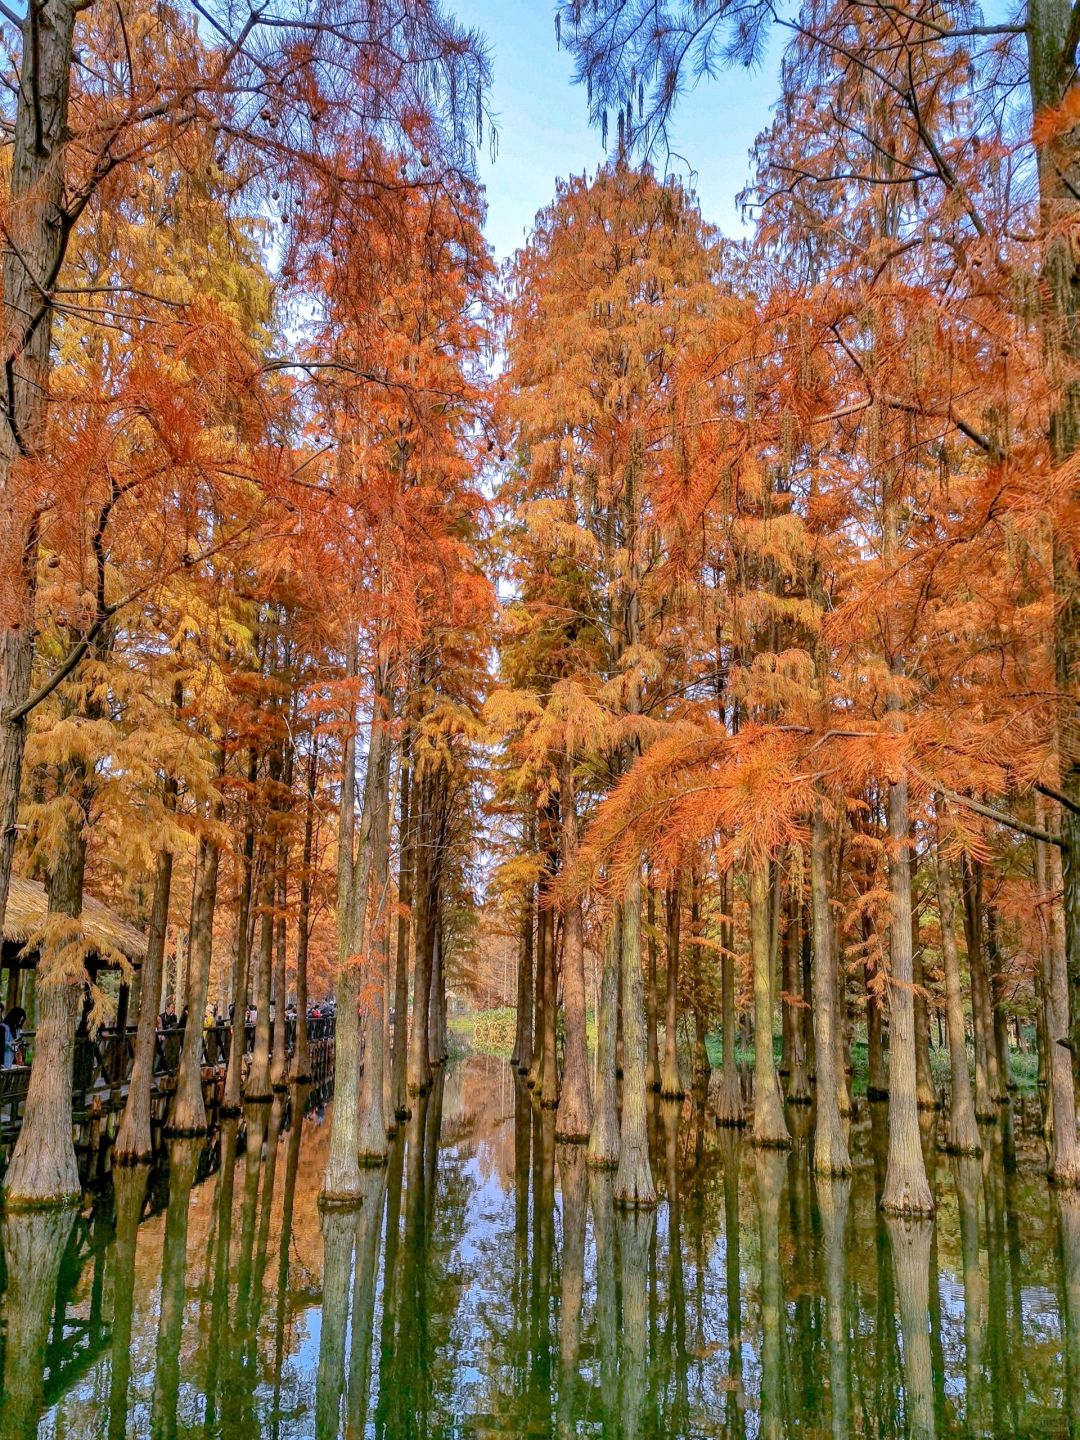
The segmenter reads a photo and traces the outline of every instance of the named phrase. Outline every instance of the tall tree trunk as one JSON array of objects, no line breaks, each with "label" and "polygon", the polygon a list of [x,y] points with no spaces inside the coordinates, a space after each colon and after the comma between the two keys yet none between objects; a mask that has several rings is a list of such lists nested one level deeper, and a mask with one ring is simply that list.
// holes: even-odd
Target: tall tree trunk
[{"label": "tall tree trunk", "polygon": [[[183,1039],[177,1084],[170,1109],[167,1130],[170,1134],[192,1136],[206,1133],[208,1126],[202,1087],[203,1021],[208,989],[219,870],[220,850],[212,836],[204,836],[199,841],[200,859],[196,867],[196,886],[186,1002],[188,1019]],[[220,823],[224,805],[219,797],[211,805],[211,820],[214,825]],[[219,767],[219,781],[223,770],[223,755]]]},{"label": "tall tree trunk", "polygon": [[888,1213],[906,1216],[932,1216],[934,1204],[926,1174],[918,1120],[914,1026],[910,846],[907,782],[905,776],[890,784],[888,802],[890,909],[890,1012],[888,1158],[881,1208]]},{"label": "tall tree trunk", "polygon": [[587,1157],[588,1165],[600,1168],[615,1168],[619,1158],[619,1120],[617,1104],[616,1053],[617,1037],[617,973],[621,960],[621,918],[618,906],[614,908],[606,930],[601,978],[601,992],[597,1034],[596,1078],[596,1097]]},{"label": "tall tree trunk", "polygon": [[[816,798],[813,807],[810,863],[814,945],[814,994],[815,1046],[817,1055],[831,1055],[834,1049],[835,997],[835,956],[828,891],[829,873],[826,823],[820,798]],[[818,1067],[816,1082],[817,1101],[814,1146],[814,1169],[819,1175],[840,1176],[851,1173],[851,1161],[836,1092],[834,1070],[827,1065]]]},{"label": "tall tree trunk", "polygon": [[802,1001],[802,918],[803,910],[801,896],[802,883],[800,874],[799,883],[793,887],[790,903],[790,913],[784,939],[784,988],[789,998],[783,1001],[783,1012],[788,1029],[789,1065],[787,1100],[793,1104],[811,1104],[807,1060],[806,1034],[808,1018],[814,1013]]},{"label": "tall tree trunk", "polygon": [[[587,1141],[592,1127],[592,1102],[586,1034],[586,1012],[584,942],[584,923],[580,896],[571,888],[563,907],[563,988],[566,1035],[563,1076],[556,1119],[556,1139],[563,1141]],[[562,758],[560,768],[560,811],[562,830],[563,869],[567,874],[577,855],[577,823],[573,759],[567,752]]]},{"label": "tall tree trunk", "polygon": [[308,987],[308,964],[311,928],[312,869],[314,857],[314,823],[318,773],[318,737],[313,733],[308,763],[305,820],[299,893],[296,968],[296,1031],[290,1077],[293,1084],[307,1084],[311,1077],[310,1048],[307,1013],[309,1000]]},{"label": "tall tree trunk", "polygon": [[[338,951],[339,965],[335,1019],[335,1085],[329,1156],[322,1182],[321,1201],[325,1204],[358,1204],[363,1190],[359,1160],[361,1033],[360,1011],[365,978],[363,961],[372,868],[376,799],[389,746],[387,718],[382,709],[386,676],[382,671],[375,687],[360,833],[355,855],[352,850],[355,827],[355,741],[351,725],[344,749],[339,828],[338,901]],[[374,1087],[381,1110],[382,1070],[380,1062]],[[353,647],[347,667],[351,675],[356,672],[356,655]],[[386,1138],[384,1125],[380,1141],[385,1154]]]},{"label": "tall tree trunk", "polygon": [[720,1076],[711,1099],[718,1123],[722,1126],[742,1126],[745,1122],[736,1056],[735,972],[732,885],[732,871],[726,870],[721,878],[721,905],[723,913],[721,924],[722,946],[721,964],[722,1014],[722,1055]]},{"label": "tall tree trunk", "polygon": [[929,1044],[930,1038],[926,983],[922,947],[920,942],[918,918],[913,909],[912,933],[913,981],[915,988],[913,994],[913,1006],[916,1052],[916,1092],[918,1109],[928,1111],[939,1109],[939,1104],[930,1063]]},{"label": "tall tree trunk", "polygon": [[769,935],[769,888],[767,864],[752,859],[749,880],[749,899],[754,1001],[754,1038],[755,1070],[752,1140],[756,1145],[782,1147],[791,1144],[784,1113],[784,1105],[773,1053],[773,997]]},{"label": "tall tree trunk", "polygon": [[955,910],[949,864],[942,850],[939,823],[935,852],[936,880],[946,998],[946,1014],[951,1076],[951,1090],[946,1149],[957,1154],[981,1154],[981,1146],[968,1068],[961,982],[955,932]]},{"label": "tall tree trunk", "polygon": [[235,959],[232,977],[232,1009],[230,1046],[224,1090],[220,1111],[223,1118],[240,1115],[241,1084],[246,1048],[246,1016],[249,982],[251,942],[251,903],[254,880],[254,826],[253,799],[258,770],[258,754],[253,746],[249,751],[248,772],[248,811],[241,856],[241,880],[237,914]]},{"label": "tall tree trunk", "polygon": [[976,1115],[979,1120],[993,1121],[997,1119],[998,1113],[990,1085],[986,1014],[983,997],[984,977],[982,958],[981,879],[975,866],[966,854],[961,857],[961,867],[965,930],[970,980],[975,1082],[974,1098]]},{"label": "tall tree trunk", "polygon": [[[367,892],[356,902],[365,906],[368,916],[361,929],[364,959],[361,998],[361,1021],[365,1055],[360,1081],[358,1155],[361,1163],[382,1165],[387,1159],[387,1130],[384,1103],[384,1085],[389,948],[388,919],[391,740],[386,730],[390,717],[379,715],[379,735],[373,731],[373,743],[369,761],[369,782],[365,788],[365,809],[361,844],[366,838],[370,853],[365,877],[363,858],[358,867],[357,881]],[[385,682],[379,686],[380,696],[389,690]]]},{"label": "tall tree trunk", "polygon": [[259,902],[259,940],[254,981],[254,1003],[256,1015],[251,1064],[245,1088],[245,1101],[249,1104],[267,1103],[272,1099],[270,1076],[270,996],[275,928],[274,902],[275,898],[275,841],[269,838],[265,847]]},{"label": "tall tree trunk", "polygon": [[76,5],[69,0],[47,0],[27,8],[22,24],[22,51],[14,97],[15,114],[2,271],[3,359],[8,375],[0,417],[0,527],[6,550],[0,612],[0,927],[5,915],[14,852],[26,729],[22,707],[30,696],[35,636],[35,606],[39,519],[37,497],[22,475],[22,462],[33,460],[43,443],[51,366],[53,327],[53,293],[72,231],[65,215],[65,162]]},{"label": "tall tree trunk", "polygon": [[647,929],[646,944],[647,966],[645,989],[646,1013],[646,1084],[651,1092],[660,1088],[660,1066],[657,1030],[658,1024],[658,999],[657,976],[658,946],[657,936],[656,889],[650,880],[646,887],[646,917]]},{"label": "tall tree trunk", "polygon": [[1046,955],[1048,963],[1045,987],[1045,1007],[1052,1134],[1048,1164],[1048,1175],[1056,1185],[1080,1187],[1080,1146],[1077,1135],[1076,1094],[1070,1053],[1063,1041],[1068,1040],[1068,963],[1062,914],[1056,897],[1063,886],[1061,853],[1057,847],[1036,842],[1036,860],[1039,892],[1043,896],[1046,919]]},{"label": "tall tree trunk", "polygon": [[537,884],[536,897],[536,964],[535,968],[532,1019],[533,1048],[531,1062],[527,1072],[527,1085],[537,1093],[543,1077],[544,1049],[543,1039],[545,1030],[544,1011],[546,976],[548,931],[545,921],[545,912],[542,904],[543,888],[542,882]]},{"label": "tall tree trunk", "polygon": [[158,1016],[157,1003],[160,992],[166,940],[173,862],[172,850],[164,847],[157,855],[153,898],[146,958],[141,972],[140,1005],[134,1051],[133,1066],[123,1113],[113,1149],[113,1163],[148,1163],[152,1158],[151,1099]]},{"label": "tall tree trunk", "polygon": [[681,1098],[683,1091],[680,1077],[677,1044],[678,1012],[678,995],[681,941],[681,885],[677,883],[668,890],[666,898],[666,979],[665,1002],[665,1041],[661,1068],[660,1093],[664,1098]]},{"label": "tall tree trunk", "polygon": [[529,883],[522,887],[518,969],[515,1045],[512,1063],[520,1075],[527,1073],[531,1064],[533,1043],[532,1026],[534,931],[533,885]]},{"label": "tall tree trunk", "polygon": [[425,774],[419,787],[420,801],[414,829],[418,840],[413,903],[415,921],[412,1020],[409,1036],[408,1065],[408,1091],[412,1094],[422,1094],[429,1088],[431,1081],[429,1062],[428,1016],[433,936],[432,896],[433,874],[431,847],[427,834],[427,829],[434,810],[431,777]]},{"label": "tall tree trunk", "polygon": [[[1080,448],[1080,262],[1074,240],[1080,208],[1080,126],[1073,117],[1070,124],[1049,126],[1036,146],[1043,251],[1039,291],[1043,312],[1043,352],[1051,402],[1048,438],[1053,462],[1061,466]],[[1057,735],[1059,759],[1058,786],[1071,803],[1061,810],[1063,905],[1074,1077],[1080,1082],[1080,703],[1080,581],[1074,547],[1063,527],[1053,534],[1053,573],[1055,594],[1054,651],[1058,698]],[[1060,107],[1076,85],[1076,16],[1072,0],[1028,0],[1026,20],[1031,105],[1034,115]]]},{"label": "tall tree trunk", "polygon": [[407,1077],[408,1057],[408,1034],[409,966],[413,895],[412,885],[415,857],[413,814],[415,784],[410,757],[410,735],[407,727],[401,742],[399,820],[398,916],[396,933],[394,1019],[391,1066],[391,1087],[394,1118],[399,1122],[409,1118]]},{"label": "tall tree trunk", "polygon": [[634,874],[622,904],[621,969],[623,980],[623,1060],[624,1066],[619,1161],[614,1190],[614,1203],[621,1206],[652,1206],[658,1203],[649,1161],[645,1075],[645,1027],[640,935],[641,874]]},{"label": "tall tree trunk", "polygon": [[65,808],[50,854],[50,868],[46,879],[47,901],[46,933],[39,954],[36,979],[38,1019],[34,1058],[25,1105],[23,1123],[3,1180],[4,1201],[8,1208],[65,1204],[77,1199],[81,1192],[72,1128],[73,1065],[77,1024],[82,1010],[85,980],[80,922],[86,849],[86,776],[81,765],[67,764],[60,769]]},{"label": "tall tree trunk", "polygon": [[287,836],[283,834],[279,844],[276,882],[274,951],[272,993],[274,1018],[272,1037],[271,1089],[279,1094],[287,1089],[289,1064],[286,1021],[287,987],[288,875],[289,849]]}]

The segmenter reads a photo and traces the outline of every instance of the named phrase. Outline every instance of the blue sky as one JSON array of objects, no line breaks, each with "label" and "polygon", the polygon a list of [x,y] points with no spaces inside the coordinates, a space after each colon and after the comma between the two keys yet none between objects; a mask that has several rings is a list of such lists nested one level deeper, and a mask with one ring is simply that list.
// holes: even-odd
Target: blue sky
[{"label": "blue sky", "polygon": [[[493,163],[485,148],[480,164],[489,204],[488,235],[500,262],[522,243],[537,211],[553,196],[557,178],[594,170],[604,157],[599,133],[588,126],[584,91],[572,84],[572,58],[556,48],[552,7],[548,0],[450,0],[450,7],[461,22],[486,33],[494,65],[493,107],[499,128],[498,153]],[[775,52],[760,71],[730,71],[714,81],[705,80],[682,99],[673,130],[671,168],[694,182],[705,218],[730,234],[741,228],[735,198],[748,176],[747,153],[757,133],[764,127],[779,90]]]}]

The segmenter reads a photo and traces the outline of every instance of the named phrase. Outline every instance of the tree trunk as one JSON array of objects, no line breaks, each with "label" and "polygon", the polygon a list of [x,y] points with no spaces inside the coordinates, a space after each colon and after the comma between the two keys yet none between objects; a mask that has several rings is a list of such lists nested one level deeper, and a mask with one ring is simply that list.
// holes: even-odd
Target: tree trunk
[{"label": "tree trunk", "polygon": [[[519,1073],[526,1074],[532,1062],[532,1005],[534,940],[533,885],[529,883],[522,886],[517,986],[515,1043],[511,1064]],[[531,827],[525,822],[526,836]]]},{"label": "tree trunk", "polygon": [[916,1085],[917,1105],[920,1110],[931,1111],[940,1108],[934,1084],[929,1055],[929,1015],[922,949],[920,941],[918,920],[913,911],[913,925],[912,942],[914,991],[913,996],[916,1054]]},{"label": "tree trunk", "polygon": [[[428,1014],[432,950],[432,923],[431,908],[432,860],[430,843],[418,844],[413,907],[415,919],[412,1020],[409,1036],[407,1089],[410,1094],[422,1094],[432,1083],[428,1061]],[[418,788],[420,796],[415,827],[416,837],[424,837],[426,825],[432,814],[432,779],[425,774]]]},{"label": "tree trunk", "polygon": [[[825,819],[820,798],[815,798],[812,820],[811,851],[811,898],[813,919],[815,1048],[818,1055],[831,1055],[834,1050],[834,1012],[835,982],[834,951],[828,889],[828,844]],[[816,1083],[817,1101],[814,1146],[814,1169],[819,1175],[838,1176],[849,1174],[852,1167],[834,1082],[834,1072],[830,1066],[819,1066]]]},{"label": "tree trunk", "polygon": [[[167,1133],[192,1136],[206,1133],[208,1126],[202,1086],[204,1015],[208,988],[219,869],[220,850],[210,837],[199,840],[200,860],[196,868],[196,885],[186,1001],[188,1019],[183,1039],[177,1084],[169,1114]],[[223,807],[221,799],[213,801],[211,816],[213,823],[220,823]]]},{"label": "tree trunk", "polygon": [[307,794],[299,896],[296,968],[296,1031],[290,1078],[293,1084],[307,1084],[311,1079],[310,1048],[307,1013],[309,1001],[308,986],[308,963],[311,927],[312,868],[314,856],[314,821],[318,771],[318,737],[312,734],[307,774]]},{"label": "tree trunk", "polygon": [[1077,1137],[1076,1096],[1071,1056],[1063,1041],[1068,1040],[1068,963],[1062,914],[1056,896],[1063,887],[1061,854],[1057,847],[1036,842],[1036,860],[1039,892],[1045,897],[1047,970],[1045,988],[1045,1024],[1047,1039],[1050,1102],[1053,1130],[1048,1161],[1048,1175],[1053,1183],[1063,1186],[1080,1186],[1080,1148]]},{"label": "tree trunk", "polygon": [[621,971],[623,979],[623,1060],[624,1066],[619,1158],[613,1198],[616,1205],[627,1207],[653,1206],[658,1203],[649,1161],[645,1075],[645,1028],[640,936],[641,887],[639,874],[634,875],[622,904],[622,944]]},{"label": "tree trunk", "polygon": [[981,1154],[981,1146],[968,1069],[962,992],[955,933],[955,911],[949,864],[942,851],[939,820],[939,831],[935,848],[936,879],[946,997],[946,1017],[950,1057],[951,1089],[946,1149],[957,1154]]},{"label": "tree trunk", "polygon": [[[588,1141],[592,1126],[592,1102],[586,1034],[586,1006],[583,914],[580,896],[572,890],[565,899],[563,913],[563,988],[566,1035],[563,1076],[556,1120],[556,1141]],[[573,761],[569,754],[564,754],[560,769],[560,811],[562,826],[563,870],[568,872],[577,855],[577,824]]]},{"label": "tree trunk", "polygon": [[270,1076],[270,993],[275,927],[274,905],[275,895],[275,847],[272,839],[267,842],[264,858],[259,904],[260,914],[260,930],[254,986],[254,1002],[256,1017],[251,1064],[245,1089],[245,1101],[249,1104],[265,1103],[272,1099]]},{"label": "tree trunk", "polygon": [[806,1031],[809,1018],[813,1012],[802,1001],[802,909],[801,894],[802,882],[800,873],[799,885],[794,888],[791,898],[791,910],[784,940],[784,987],[788,997],[783,1003],[789,1034],[789,1068],[787,1098],[791,1104],[811,1104],[811,1097],[807,1061]]},{"label": "tree trunk", "polygon": [[555,1109],[558,1103],[558,1067],[556,1045],[557,1005],[557,965],[555,911],[550,905],[543,911],[541,919],[545,933],[544,1002],[543,1027],[543,1061],[538,1093],[539,1102],[544,1108]]},{"label": "tree trunk", "polygon": [[745,1122],[736,1056],[734,927],[732,913],[732,875],[728,869],[721,878],[721,904],[724,917],[721,922],[722,946],[721,969],[722,1007],[722,1054],[720,1076],[711,1099],[718,1125],[741,1127]]},{"label": "tree trunk", "polygon": [[677,1044],[679,974],[681,945],[681,885],[677,883],[668,890],[666,898],[666,980],[665,1003],[665,1041],[661,1069],[660,1092],[664,1098],[681,1098],[684,1093],[680,1077]]},{"label": "tree trunk", "polygon": [[22,461],[32,461],[43,444],[51,367],[53,328],[52,294],[72,232],[65,218],[65,148],[68,138],[68,112],[76,6],[68,0],[45,0],[27,8],[22,24],[22,51],[14,97],[15,115],[2,272],[3,360],[8,369],[4,403],[0,408],[0,528],[7,552],[0,619],[0,928],[5,914],[14,852],[26,728],[18,709],[29,698],[33,664],[39,515],[37,495],[22,473]]},{"label": "tree trunk", "polygon": [[289,846],[284,835],[280,842],[276,881],[275,924],[272,994],[274,1017],[272,1037],[271,1076],[271,1090],[282,1094],[288,1087],[289,1058],[287,1047],[287,1029],[285,1016],[287,1001],[287,923]]},{"label": "tree trunk", "polygon": [[223,1118],[240,1114],[241,1083],[246,1049],[246,1015],[249,981],[251,904],[254,876],[254,817],[251,809],[258,770],[258,753],[253,747],[249,752],[248,779],[249,807],[241,858],[241,882],[237,915],[236,950],[232,981],[232,1008],[230,1048],[223,1096],[220,1111]]},{"label": "tree trunk", "polygon": [[990,1086],[987,1029],[983,999],[983,974],[981,932],[981,878],[966,853],[961,858],[962,887],[963,891],[965,932],[971,989],[971,1005],[974,1057],[975,1083],[974,1100],[977,1119],[991,1121],[998,1119],[998,1112]]},{"label": "tree trunk", "polygon": [[132,1071],[123,1114],[113,1149],[113,1164],[150,1162],[152,1158],[151,1099],[158,1018],[157,1003],[160,992],[164,958],[174,855],[169,848],[158,852],[146,959],[141,972],[141,995]]},{"label": "tree trunk", "polygon": [[72,1115],[73,1064],[77,1024],[82,1010],[85,980],[80,922],[86,847],[86,776],[81,765],[70,764],[61,768],[60,775],[68,804],[50,853],[50,867],[46,882],[48,914],[36,975],[38,1022],[34,1056],[22,1125],[3,1182],[4,1201],[9,1209],[72,1203],[82,1194],[73,1139]]},{"label": "tree trunk", "polygon": [[[355,902],[365,908],[367,918],[360,923],[359,932],[364,974],[361,993],[361,1021],[364,1049],[363,1067],[360,1080],[358,1154],[361,1164],[384,1164],[388,1155],[384,1091],[386,1028],[386,999],[389,961],[388,906],[391,742],[386,727],[390,716],[378,715],[378,729],[373,728],[360,844],[368,846],[369,856],[358,863],[356,883],[364,889]],[[386,684],[379,685],[380,697],[387,689]]]},{"label": "tree trunk", "polygon": [[413,895],[412,884],[415,853],[412,814],[414,799],[413,771],[410,761],[410,739],[408,729],[402,739],[400,768],[398,903],[395,964],[394,1025],[391,1064],[391,1087],[394,1118],[399,1122],[409,1118],[407,1077],[408,1059],[408,1032],[409,966]]},{"label": "tree trunk", "polygon": [[[1036,147],[1043,251],[1039,290],[1043,314],[1043,354],[1051,402],[1048,435],[1052,461],[1060,467],[1080,448],[1080,260],[1074,240],[1080,208],[1080,128],[1073,117],[1068,124],[1050,126]],[[1075,549],[1067,533],[1061,528],[1052,536],[1052,567],[1056,604],[1054,614],[1054,655],[1058,698],[1057,731],[1060,789],[1073,805],[1061,809],[1063,908],[1074,1080],[1080,1082],[1080,769],[1080,587]],[[1032,114],[1037,115],[1060,107],[1076,84],[1076,44],[1075,11],[1071,0],[1028,0],[1026,20]]]},{"label": "tree trunk", "polygon": [[888,1098],[888,1085],[884,1038],[882,998],[871,982],[871,973],[868,963],[866,971],[866,993],[868,1073],[867,1098],[873,1102]]},{"label": "tree trunk", "polygon": [[606,929],[602,968],[600,1007],[598,1021],[596,1071],[596,1097],[586,1163],[597,1168],[616,1168],[619,1158],[619,1121],[617,1101],[616,1054],[617,1033],[617,971],[621,961],[620,931],[622,924],[616,907]]},{"label": "tree trunk", "polygon": [[906,1216],[932,1216],[934,1203],[926,1175],[918,1118],[914,1024],[910,852],[907,777],[890,784],[888,802],[890,910],[890,1013],[888,1159],[881,1208],[888,1213]]},{"label": "tree trunk", "polygon": [[657,963],[658,956],[656,902],[656,889],[651,882],[646,886],[647,954],[647,970],[645,996],[647,1033],[646,1042],[646,1083],[650,1092],[660,1089],[660,1068],[657,1029],[658,1020]]},{"label": "tree trunk", "polygon": [[769,936],[769,903],[768,866],[754,859],[750,872],[750,915],[754,1002],[754,1039],[755,1071],[752,1139],[755,1145],[785,1147],[791,1142],[784,1114],[784,1104],[773,1056],[773,1001]]},{"label": "tree trunk", "polygon": [[547,958],[547,932],[541,900],[543,892],[542,881],[536,887],[536,961],[534,979],[534,991],[532,999],[532,1035],[533,1041],[531,1061],[527,1073],[527,1085],[537,1093],[542,1080],[544,1053],[544,1021],[545,977]]}]

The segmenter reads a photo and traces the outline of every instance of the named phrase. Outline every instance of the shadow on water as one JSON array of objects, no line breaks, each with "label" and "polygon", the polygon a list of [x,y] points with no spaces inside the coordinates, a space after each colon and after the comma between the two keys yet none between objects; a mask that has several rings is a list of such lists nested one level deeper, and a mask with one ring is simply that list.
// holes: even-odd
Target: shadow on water
[{"label": "shadow on water", "polygon": [[1032,1161],[1019,1112],[1013,1133],[991,1126],[980,1158],[944,1157],[930,1118],[923,1141],[939,1208],[935,1222],[883,1221],[878,1209],[887,1139],[886,1107],[862,1101],[852,1121],[853,1176],[837,1181],[813,1176],[811,1109],[792,1107],[790,1152],[754,1151],[736,1131],[715,1128],[699,1097],[655,1102],[649,1130],[661,1203],[655,1213],[616,1209],[610,1172],[588,1170],[583,1146],[555,1144],[553,1112],[541,1112],[507,1066],[477,1056],[444,1071],[393,1141],[387,1167],[367,1171],[358,1207],[320,1213],[317,1193],[329,1143],[325,1108],[307,1109],[303,1092],[227,1121],[211,1145],[174,1140],[153,1171],[127,1168],[78,1212],[4,1216],[0,1440],[188,1440],[361,1440],[439,1440],[443,1437],[771,1437],[1080,1435],[1080,1199],[1052,1192]]}]

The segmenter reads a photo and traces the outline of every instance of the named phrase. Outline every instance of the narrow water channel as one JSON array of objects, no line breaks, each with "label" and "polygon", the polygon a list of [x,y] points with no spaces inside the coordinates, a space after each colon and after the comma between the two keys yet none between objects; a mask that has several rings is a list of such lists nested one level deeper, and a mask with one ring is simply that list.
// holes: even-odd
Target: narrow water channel
[{"label": "narrow water channel", "polygon": [[302,1119],[282,1100],[226,1127],[210,1146],[176,1142],[159,1170],[125,1172],[78,1215],[4,1217],[2,1440],[156,1437],[376,1437],[599,1436],[603,1437],[1061,1435],[1080,1433],[1080,1200],[1055,1196],[1034,1164],[1035,1147],[1017,1138],[1018,1169],[1008,1174],[993,1138],[982,1160],[949,1160],[926,1138],[939,1209],[935,1224],[885,1224],[875,1205],[883,1167],[884,1117],[864,1104],[855,1126],[856,1171],[851,1181],[816,1183],[808,1166],[809,1113],[792,1113],[798,1143],[790,1154],[762,1152],[704,1120],[691,1102],[655,1105],[654,1164],[663,1200],[656,1214],[624,1214],[613,1208],[610,1177],[587,1173],[581,1148],[555,1146],[552,1126],[503,1062],[476,1056],[449,1067],[394,1145],[388,1170],[371,1172],[359,1212],[321,1215],[316,1200],[329,1137],[328,1113],[317,1105]]}]

